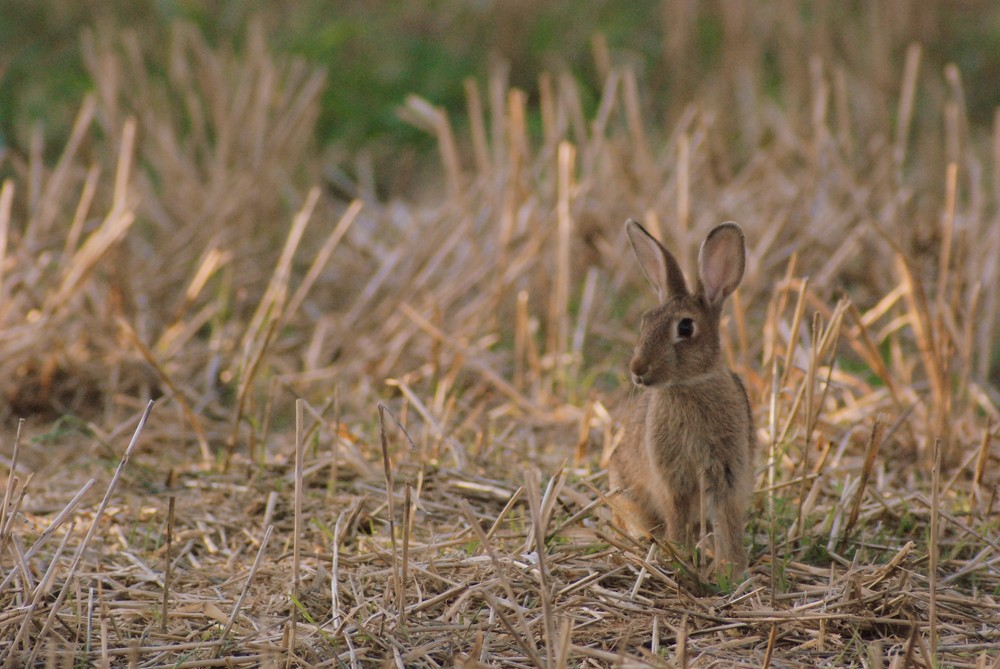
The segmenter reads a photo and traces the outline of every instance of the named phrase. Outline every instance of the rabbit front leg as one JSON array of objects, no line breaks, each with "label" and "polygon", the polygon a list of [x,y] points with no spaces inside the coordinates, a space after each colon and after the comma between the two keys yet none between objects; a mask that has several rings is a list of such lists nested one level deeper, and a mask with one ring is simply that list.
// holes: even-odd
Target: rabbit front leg
[{"label": "rabbit front leg", "polygon": [[686,551],[691,548],[693,541],[692,526],[691,522],[695,499],[691,494],[683,493],[669,494],[664,515],[667,537],[673,544],[683,547]]},{"label": "rabbit front leg", "polygon": [[727,494],[717,495],[713,505],[715,511],[713,520],[714,528],[716,555],[716,570],[725,565],[731,565],[736,575],[747,568],[747,556],[743,541],[744,537],[744,522],[745,506],[739,495],[735,494],[733,490],[726,490]]}]

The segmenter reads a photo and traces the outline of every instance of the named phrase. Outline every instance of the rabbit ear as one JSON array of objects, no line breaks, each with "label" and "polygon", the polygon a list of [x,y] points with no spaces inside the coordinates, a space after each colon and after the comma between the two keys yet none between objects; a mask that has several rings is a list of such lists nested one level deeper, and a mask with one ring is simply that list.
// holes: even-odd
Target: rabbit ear
[{"label": "rabbit ear", "polygon": [[682,272],[674,257],[634,219],[627,219],[625,226],[628,238],[641,268],[656,292],[661,303],[665,302],[671,297],[690,294]]},{"label": "rabbit ear", "polygon": [[736,223],[728,222],[715,227],[708,235],[702,245],[699,255],[699,276],[702,290],[709,304],[718,305],[734,291],[742,279],[745,268],[745,249],[743,232]]}]

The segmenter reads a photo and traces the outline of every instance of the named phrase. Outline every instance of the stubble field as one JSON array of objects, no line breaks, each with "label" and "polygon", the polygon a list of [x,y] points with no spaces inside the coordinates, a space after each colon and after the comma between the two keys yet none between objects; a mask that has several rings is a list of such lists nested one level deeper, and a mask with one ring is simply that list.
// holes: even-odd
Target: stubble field
[{"label": "stubble field", "polygon": [[[66,144],[54,148],[34,129],[27,151],[5,150],[0,159],[0,385],[4,398],[0,456],[0,661],[7,666],[741,666],[990,667],[1000,658],[1000,547],[997,536],[1000,315],[1000,131],[970,123],[960,69],[928,70],[922,49],[892,17],[874,12],[858,37],[870,47],[841,61],[828,26],[783,41],[768,57],[784,83],[780,100],[768,94],[759,64],[773,35],[746,30],[722,53],[727,65],[690,100],[650,100],[641,72],[594,40],[594,68],[604,85],[592,114],[571,73],[543,75],[536,98],[508,85],[505,70],[466,83],[467,107],[460,123],[414,91],[399,114],[437,139],[438,151],[403,194],[383,198],[363,157],[347,170],[333,168],[313,141],[324,72],[311,64],[272,54],[259,24],[239,49],[211,46],[190,26],[176,25],[165,53],[153,54],[133,33],[86,32],[81,41],[93,85]],[[751,564],[745,578],[712,580],[708,553],[678,554],[660,543],[627,535],[612,522],[605,461],[619,436],[617,422],[635,395],[625,373],[641,315],[655,300],[629,250],[621,225],[631,215],[657,233],[688,270],[707,231],[724,220],[738,220],[747,234],[748,274],[724,313],[726,358],[747,384],[757,426],[756,487],[746,535]]]}]

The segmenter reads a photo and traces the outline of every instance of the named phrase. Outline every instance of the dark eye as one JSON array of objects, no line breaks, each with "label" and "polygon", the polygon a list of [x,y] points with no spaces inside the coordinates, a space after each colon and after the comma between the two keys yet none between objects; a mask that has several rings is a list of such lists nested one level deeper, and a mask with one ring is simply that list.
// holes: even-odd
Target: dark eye
[{"label": "dark eye", "polygon": [[695,328],[693,319],[689,318],[681,318],[677,324],[677,333],[679,338],[690,338],[694,333]]}]

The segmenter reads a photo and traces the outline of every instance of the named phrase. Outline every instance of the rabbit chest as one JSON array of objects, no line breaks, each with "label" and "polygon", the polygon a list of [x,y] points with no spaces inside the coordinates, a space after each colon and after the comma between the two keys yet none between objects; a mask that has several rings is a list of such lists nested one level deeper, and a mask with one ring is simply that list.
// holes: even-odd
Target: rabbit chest
[{"label": "rabbit chest", "polygon": [[730,377],[721,383],[650,389],[643,437],[643,445],[650,464],[664,482],[677,494],[696,490],[700,481],[704,481],[708,489],[733,488],[739,485],[740,474],[747,469],[750,447],[748,442],[749,418],[743,408],[743,394]]}]

